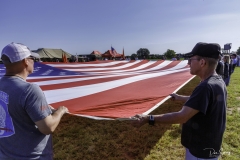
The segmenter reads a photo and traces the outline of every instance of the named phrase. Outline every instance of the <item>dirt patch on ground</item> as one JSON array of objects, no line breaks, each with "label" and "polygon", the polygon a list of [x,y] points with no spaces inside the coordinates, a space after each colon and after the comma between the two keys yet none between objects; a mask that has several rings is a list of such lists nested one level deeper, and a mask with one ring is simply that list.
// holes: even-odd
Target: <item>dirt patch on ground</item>
[{"label": "dirt patch on ground", "polygon": [[230,116],[233,112],[233,108],[227,108],[226,112],[227,110],[227,114],[230,114]]},{"label": "dirt patch on ground", "polygon": [[238,113],[240,113],[240,107],[237,108]]},{"label": "dirt patch on ground", "polygon": [[236,99],[240,101],[240,97],[236,97]]}]

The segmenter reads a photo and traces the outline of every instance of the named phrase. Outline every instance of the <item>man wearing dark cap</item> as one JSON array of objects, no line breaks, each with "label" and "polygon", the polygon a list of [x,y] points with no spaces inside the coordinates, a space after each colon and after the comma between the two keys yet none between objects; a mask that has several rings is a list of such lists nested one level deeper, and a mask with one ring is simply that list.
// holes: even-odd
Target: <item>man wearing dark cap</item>
[{"label": "man wearing dark cap", "polygon": [[27,46],[17,43],[11,43],[4,47],[1,54],[1,58],[6,68],[6,73],[0,80],[0,160],[11,159],[19,159],[23,160],[28,159],[37,159],[48,160],[53,159],[52,138],[51,134],[59,124],[61,117],[69,110],[63,106],[59,107],[53,114],[53,108],[49,106],[41,89],[35,84],[26,82],[27,76],[33,72],[34,66],[34,59],[39,58],[38,54],[31,52]]},{"label": "man wearing dark cap", "polygon": [[218,159],[218,158],[221,153],[221,146],[222,142],[223,134],[225,130],[226,122],[226,106],[227,92],[225,84],[223,80],[215,71],[220,53],[221,49],[218,44],[208,43],[197,43],[193,49],[190,53],[186,54],[187,58],[189,56],[188,63],[190,66],[190,73],[193,75],[197,75],[201,80],[200,84],[196,87],[190,96],[186,96],[180,95],[174,93],[170,95],[173,100],[178,100],[186,102],[179,112],[174,112],[165,114],[157,115],[137,115],[133,117],[138,119],[139,123],[143,124],[149,122],[149,124],[159,123],[178,124],[178,123],[183,124],[182,127],[181,141],[182,145],[186,148],[186,153],[185,160],[191,160],[210,159],[214,160]]}]

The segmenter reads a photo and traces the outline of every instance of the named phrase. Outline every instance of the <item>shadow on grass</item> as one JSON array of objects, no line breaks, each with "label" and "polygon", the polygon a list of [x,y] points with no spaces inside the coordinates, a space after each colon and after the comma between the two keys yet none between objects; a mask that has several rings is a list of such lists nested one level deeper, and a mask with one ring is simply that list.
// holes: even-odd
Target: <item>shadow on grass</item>
[{"label": "shadow on grass", "polygon": [[[68,115],[64,115],[59,125],[53,135],[54,153],[54,159],[75,160],[100,160],[104,159],[119,160],[141,160],[145,158],[150,152],[150,151],[164,134],[172,125],[168,125],[158,124],[154,126],[150,126],[147,124],[139,128],[133,127],[129,121],[118,121],[96,120],[88,119],[86,118]],[[159,114],[177,111],[181,109],[183,103],[168,100],[150,114]],[[177,93],[182,94],[190,94],[195,86],[199,81],[196,77],[194,78]],[[178,136],[181,132],[178,128],[170,133],[174,137]]]}]

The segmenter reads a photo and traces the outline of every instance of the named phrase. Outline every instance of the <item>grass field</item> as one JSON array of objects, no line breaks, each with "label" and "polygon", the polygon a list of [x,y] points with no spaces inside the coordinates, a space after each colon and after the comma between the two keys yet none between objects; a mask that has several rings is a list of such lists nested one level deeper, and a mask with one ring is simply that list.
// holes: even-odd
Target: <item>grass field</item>
[{"label": "grass field", "polygon": [[[154,126],[150,126],[147,124],[139,128],[134,127],[127,121],[111,121],[95,120],[69,115],[65,115],[53,135],[54,155],[54,159],[71,160],[175,160],[179,159],[180,160],[184,159],[184,149],[180,142],[181,129],[179,125],[168,125],[158,124]],[[222,148],[222,153],[220,159],[227,160],[240,160],[240,154],[240,87],[239,82],[240,72],[240,68],[237,67],[231,77],[230,85],[227,87],[228,91],[227,126],[224,136]],[[182,106],[181,102],[175,102],[168,100],[150,114],[158,114],[176,111],[180,110]],[[195,77],[178,92],[178,94],[182,94],[189,95],[192,91],[200,81],[198,77]]]}]

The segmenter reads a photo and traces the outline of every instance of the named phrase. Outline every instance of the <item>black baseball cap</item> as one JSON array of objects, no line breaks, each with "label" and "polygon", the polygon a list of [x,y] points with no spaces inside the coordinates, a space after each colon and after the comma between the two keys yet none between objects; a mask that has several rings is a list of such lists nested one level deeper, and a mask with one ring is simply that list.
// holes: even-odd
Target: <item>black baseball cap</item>
[{"label": "black baseball cap", "polygon": [[189,58],[194,56],[197,55],[199,56],[212,58],[217,59],[220,57],[218,56],[222,56],[221,52],[221,48],[219,44],[215,43],[206,43],[200,42],[196,44],[192,50],[192,51],[184,55],[184,56]]}]

